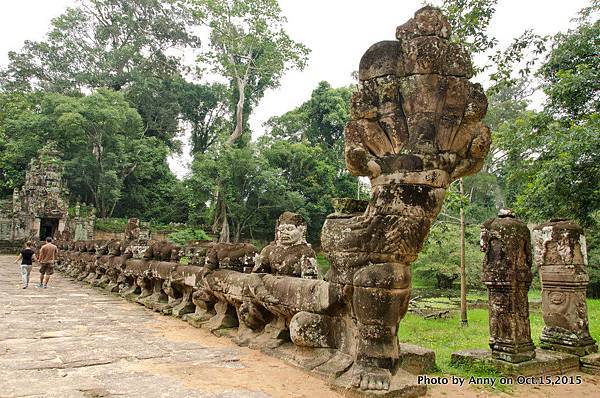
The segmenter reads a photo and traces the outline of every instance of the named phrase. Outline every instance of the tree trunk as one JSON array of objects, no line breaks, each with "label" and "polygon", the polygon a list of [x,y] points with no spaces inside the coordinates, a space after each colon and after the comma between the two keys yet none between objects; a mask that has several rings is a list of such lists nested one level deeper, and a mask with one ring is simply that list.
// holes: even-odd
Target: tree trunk
[{"label": "tree trunk", "polygon": [[217,194],[217,201],[215,215],[212,230],[213,233],[219,233],[219,242],[230,243],[229,232],[229,228],[226,205],[220,190],[219,190]]},{"label": "tree trunk", "polygon": [[223,221],[221,229],[219,236],[219,242],[224,243],[229,243],[230,241],[230,237],[229,226],[228,221],[226,215],[224,218],[223,216]]},{"label": "tree trunk", "polygon": [[246,84],[245,80],[238,78],[237,82],[239,97],[236,107],[236,124],[234,129],[227,141],[227,144],[232,144],[242,136],[243,130],[243,112],[245,100],[245,88]]},{"label": "tree trunk", "polygon": [[234,243],[239,243],[240,241],[241,236],[241,232],[242,226],[241,228],[241,223],[239,223],[235,226],[235,230]]},{"label": "tree trunk", "polygon": [[[464,206],[465,205],[461,204],[460,213],[460,271],[461,293],[460,308],[461,306],[461,326],[464,327],[468,326],[467,311],[467,305],[466,296],[467,292],[466,283],[465,258],[465,225]],[[459,185],[461,197],[464,197],[464,182],[462,178],[459,181]]]}]

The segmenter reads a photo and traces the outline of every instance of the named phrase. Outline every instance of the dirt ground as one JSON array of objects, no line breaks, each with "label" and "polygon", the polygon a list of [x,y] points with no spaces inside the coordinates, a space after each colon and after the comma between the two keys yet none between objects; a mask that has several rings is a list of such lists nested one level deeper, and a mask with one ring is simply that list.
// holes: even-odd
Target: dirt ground
[{"label": "dirt ground", "polygon": [[[324,381],[277,359],[247,348],[238,347],[227,338],[219,338],[202,329],[197,329],[178,319],[162,316],[135,304],[56,275],[52,278],[48,289],[21,289],[18,266],[12,263],[12,257],[0,256],[0,397],[103,397],[120,396],[149,398],[154,397],[341,397],[330,389]],[[600,376],[573,373],[582,377],[581,385],[538,386],[517,386],[509,394],[496,392],[489,388],[453,385],[429,387],[428,397],[600,397]],[[38,278],[35,267],[31,277]]]}]

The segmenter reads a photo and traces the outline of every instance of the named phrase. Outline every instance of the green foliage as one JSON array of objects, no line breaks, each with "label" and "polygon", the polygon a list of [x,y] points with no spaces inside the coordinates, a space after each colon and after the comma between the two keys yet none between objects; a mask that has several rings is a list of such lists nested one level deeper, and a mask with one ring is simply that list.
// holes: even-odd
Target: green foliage
[{"label": "green foliage", "polygon": [[495,11],[498,0],[442,0],[438,6],[441,8],[447,17],[452,27],[452,40],[461,44],[472,54],[480,53],[492,48],[498,43],[494,37],[490,37],[487,30]]},{"label": "green foliage", "polygon": [[[413,273],[417,284],[440,288],[451,288],[454,282],[459,280],[460,260],[460,227],[454,223],[444,222],[436,222],[433,226],[418,258],[412,265]],[[480,280],[483,255],[479,247],[479,237],[480,229],[478,224],[465,228],[465,264],[467,279],[467,285],[471,288],[484,288]]]},{"label": "green foliage", "polygon": [[[21,51],[9,53],[9,64],[0,71],[0,85],[4,91],[0,95],[0,176],[0,196],[8,195],[13,188],[22,185],[26,166],[37,150],[48,138],[58,141],[67,161],[67,177],[73,198],[95,203],[101,216],[111,215],[132,216],[164,222],[178,222],[187,220],[187,205],[182,187],[169,169],[166,160],[170,152],[178,150],[179,117],[185,102],[179,96],[182,68],[179,49],[200,45],[198,39],[192,33],[193,20],[184,0],[84,0],[52,21],[49,32],[42,42],[27,41]],[[120,91],[114,102],[106,89]],[[187,121],[190,115],[184,113],[182,119]],[[117,120],[129,118],[125,125]]]},{"label": "green foliage", "polygon": [[[132,200],[136,186],[143,191],[145,187],[150,188],[145,193],[149,192],[157,182],[162,182],[170,176],[174,179],[165,162],[169,150],[154,137],[144,137],[141,118],[120,93],[100,88],[95,93],[85,96],[67,96],[56,93],[40,93],[18,96],[14,93],[0,93],[0,109],[3,109],[1,127],[8,140],[0,156],[1,172],[3,176],[1,188],[6,196],[14,188],[22,185],[29,160],[35,156],[38,149],[48,141],[56,141],[65,161],[65,176],[74,200],[94,204],[100,217],[111,216],[115,209],[130,206],[135,209],[138,201]],[[21,99],[18,106],[9,105],[15,96]],[[139,215],[121,211],[116,211],[125,217]],[[165,203],[165,208],[173,208],[171,203]],[[160,194],[155,188],[152,193]],[[149,193],[148,199],[153,199]]]},{"label": "green foliage", "polygon": [[587,269],[590,280],[588,287],[588,297],[600,298],[600,220],[600,210],[591,215],[592,221],[591,225],[584,230],[588,252],[587,251],[588,259],[588,265]]},{"label": "green foliage", "polygon": [[124,218],[98,218],[95,222],[94,229],[96,230],[110,232],[124,232],[126,227],[128,223],[128,219]]},{"label": "green foliage", "polygon": [[228,111],[229,107],[228,103],[229,99],[228,92],[226,86],[217,83],[209,85],[205,85],[187,82],[182,79],[178,82],[178,86],[179,103],[182,116],[191,129],[191,150],[192,154],[199,153],[204,153],[218,140],[219,136],[225,135],[230,133],[232,128],[230,116]]},{"label": "green foliage", "polygon": [[[190,190],[196,194],[196,201],[191,206],[197,214],[203,212],[205,223],[211,223],[215,209],[217,192],[224,198],[227,208],[227,213],[234,241],[239,241],[244,232],[252,238],[256,233],[260,236],[272,235],[274,228],[274,222],[280,212],[296,207],[301,203],[301,199],[293,192],[288,191],[280,169],[274,168],[260,154],[254,145],[250,144],[242,148],[227,146],[222,147],[219,151],[197,156],[192,166],[192,178],[186,182]],[[214,198],[211,207],[207,208],[206,204],[210,198]]]},{"label": "green foliage", "polygon": [[[540,69],[539,74],[544,80],[544,90],[549,99],[548,110],[554,114],[562,116],[577,118],[594,113],[600,113],[600,59],[598,55],[600,51],[600,20],[590,21],[585,17],[576,28],[565,33],[560,33],[555,36],[553,46],[548,58]],[[596,2],[596,12],[600,9]]]},{"label": "green foliage", "polygon": [[98,88],[107,88],[117,91],[123,91],[139,112],[143,119],[145,134],[157,137],[171,148],[177,149],[177,144],[174,140],[177,130],[178,106],[172,86],[172,77],[181,71],[181,61],[171,49],[197,46],[200,42],[191,32],[191,15],[185,1],[175,0],[83,0],[80,6],[67,9],[64,14],[52,20],[50,30],[44,40],[38,42],[26,41],[24,47],[18,52],[9,52],[9,65],[0,72],[0,86],[9,91],[22,91],[39,90],[74,94],[86,93]]},{"label": "green foliage", "polygon": [[308,222],[308,237],[310,241],[315,242],[319,240],[320,230],[326,216],[333,211],[330,198],[337,197],[354,196],[356,191],[355,178],[346,173],[340,174],[325,149],[321,145],[313,146],[306,141],[294,143],[287,141],[269,141],[265,136],[261,153],[271,167],[281,170],[281,176],[289,192],[296,200],[288,202],[291,207],[287,210],[298,212],[303,215]]},{"label": "green foliage", "polygon": [[26,41],[21,52],[9,52],[9,64],[2,74],[3,85],[7,88],[27,91],[35,88],[63,92],[70,92],[103,87],[119,90],[142,75],[148,76],[148,71],[175,71],[180,61],[176,57],[167,54],[167,49],[198,42],[189,32],[189,13],[183,1],[169,0],[84,0],[80,7],[68,8],[65,13],[52,20],[51,27],[45,41],[36,42]]},{"label": "green foliage", "polygon": [[523,173],[524,184],[521,191],[515,200],[514,208],[528,219],[537,221],[558,216],[577,219],[582,224],[588,226],[593,225],[592,214],[600,209],[600,190],[598,186],[600,179],[600,141],[598,137],[600,126],[600,117],[596,113],[579,125],[563,126],[559,123],[550,123],[543,131],[545,143],[536,148],[537,158],[524,160],[523,164],[527,166]]},{"label": "green foliage", "polygon": [[168,239],[172,242],[180,245],[184,245],[189,242],[194,241],[199,241],[203,240],[210,241],[211,239],[205,231],[201,229],[186,228],[172,233],[168,235]]},{"label": "green foliage", "polygon": [[330,267],[330,264],[325,255],[323,252],[318,252],[316,255],[316,259],[320,270],[320,274],[325,276]]},{"label": "green foliage", "polygon": [[230,144],[240,138],[252,106],[256,105],[267,89],[277,87],[284,72],[294,68],[304,69],[309,51],[303,44],[296,42],[289,37],[283,28],[286,21],[276,0],[193,0],[195,19],[210,28],[210,41],[208,51],[204,51],[199,57],[200,67],[209,66],[213,72],[230,81],[231,97],[231,110],[236,117],[234,130],[229,139]]}]

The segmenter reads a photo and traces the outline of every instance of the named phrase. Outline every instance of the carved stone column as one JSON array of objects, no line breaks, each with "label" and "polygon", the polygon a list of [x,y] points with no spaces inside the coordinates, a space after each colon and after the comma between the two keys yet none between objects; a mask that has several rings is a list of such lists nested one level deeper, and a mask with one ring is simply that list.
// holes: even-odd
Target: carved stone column
[{"label": "carved stone column", "polygon": [[535,347],[531,338],[529,315],[528,292],[532,280],[531,265],[531,253],[530,232],[526,225],[507,210],[502,210],[497,218],[486,221],[482,227],[481,238],[481,247],[485,254],[484,258],[482,280],[489,290],[489,313],[490,347],[492,351],[492,357],[513,363],[518,363],[533,359],[535,355]]},{"label": "carved stone column", "polygon": [[588,316],[586,301],[586,291],[589,280],[586,269],[587,263],[586,243],[582,228],[574,222],[563,220],[553,220],[538,226],[534,230],[535,252],[535,261],[539,269],[542,287],[542,310],[545,326],[541,335],[541,347],[582,356],[592,353],[597,352],[597,345],[589,333]]},{"label": "carved stone column", "polygon": [[489,129],[481,122],[487,110],[487,102],[482,86],[469,82],[472,72],[469,54],[461,46],[449,40],[451,29],[449,22],[439,9],[424,7],[411,19],[396,29],[396,40],[381,41],[372,45],[364,54],[359,65],[359,85],[351,100],[351,120],[345,128],[345,158],[348,171],[353,175],[369,177],[372,189],[370,201],[364,213],[347,218],[327,218],[322,230],[321,244],[332,265],[326,278],[332,285],[332,289],[343,293],[348,313],[345,320],[352,326],[353,342],[347,345],[346,352],[354,358],[350,386],[368,390],[388,390],[399,359],[398,324],[407,311],[411,288],[411,264],[417,257],[433,221],[441,210],[446,190],[453,180],[476,173],[482,166],[491,142]]}]

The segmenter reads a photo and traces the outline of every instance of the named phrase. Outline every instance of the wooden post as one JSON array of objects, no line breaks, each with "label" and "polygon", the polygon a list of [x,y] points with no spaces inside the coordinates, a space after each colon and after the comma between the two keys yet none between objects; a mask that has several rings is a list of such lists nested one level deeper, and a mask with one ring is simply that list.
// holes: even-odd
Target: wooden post
[{"label": "wooden post", "polygon": [[[465,205],[461,204],[460,211],[460,272],[461,294],[460,304],[461,308],[461,327],[468,327],[467,310],[467,302],[466,297],[467,293],[466,282],[465,259],[465,225],[464,206]],[[461,177],[459,180],[459,186],[461,197],[464,197],[464,182]]]}]

